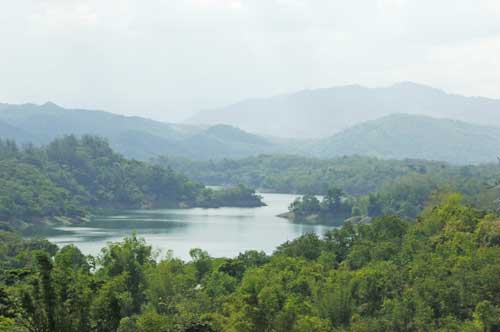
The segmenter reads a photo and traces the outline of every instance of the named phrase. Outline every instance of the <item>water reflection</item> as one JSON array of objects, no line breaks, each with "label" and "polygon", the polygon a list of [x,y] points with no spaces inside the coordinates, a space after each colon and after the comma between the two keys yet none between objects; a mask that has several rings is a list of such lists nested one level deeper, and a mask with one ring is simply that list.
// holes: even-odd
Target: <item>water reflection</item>
[{"label": "water reflection", "polygon": [[189,209],[183,210],[164,209],[156,210],[135,210],[122,212],[118,215],[106,216],[98,216],[86,225],[57,227],[46,230],[44,235],[51,241],[59,245],[75,244],[86,254],[98,254],[100,250],[108,241],[118,241],[134,232],[144,239],[156,249],[164,254],[169,250],[173,250],[175,256],[185,259],[189,257],[188,253],[191,248],[197,247],[208,251],[212,256],[219,257],[223,256],[232,257],[243,251],[252,249],[264,251],[270,253],[280,244],[308,232],[314,232],[321,234],[331,227],[315,225],[317,226],[291,223],[284,219],[276,217],[277,214],[284,212],[296,196],[281,194],[262,194],[267,206],[256,208]]}]

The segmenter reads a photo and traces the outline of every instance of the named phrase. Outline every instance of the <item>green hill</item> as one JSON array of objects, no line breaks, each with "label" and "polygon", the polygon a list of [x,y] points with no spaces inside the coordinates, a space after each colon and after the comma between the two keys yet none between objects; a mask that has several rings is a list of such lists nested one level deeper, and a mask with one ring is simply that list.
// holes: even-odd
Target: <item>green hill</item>
[{"label": "green hill", "polygon": [[208,127],[165,123],[139,117],[122,116],[107,112],[75,109],[66,109],[51,103],[40,105],[29,104],[19,105],[0,104],[0,138],[13,140],[22,144],[30,142],[36,145],[44,145],[56,138],[71,134],[79,136],[87,134],[103,137],[108,140],[112,148],[130,158],[147,160],[161,156],[180,157],[195,160],[218,160],[226,158],[236,159],[265,154],[292,154],[322,158],[329,158],[347,155],[357,155],[370,156],[388,159],[423,159],[444,161],[459,164],[475,164],[485,162],[496,162],[496,156],[500,154],[500,128],[491,127],[446,119],[439,119],[420,115],[394,114],[359,124],[344,130],[331,137],[313,140],[293,140],[269,138],[250,133],[229,125],[218,124]]},{"label": "green hill", "polygon": [[267,98],[250,99],[220,108],[201,111],[189,119],[189,123],[210,125],[222,123],[238,127],[244,130],[263,135],[282,137],[320,138],[330,136],[359,123],[398,113],[422,115],[459,120],[478,124],[500,126],[500,100],[477,97],[469,97],[451,94],[436,88],[410,82],[402,82],[388,87],[370,88],[357,85],[352,85],[303,90],[293,93],[274,96]]},{"label": "green hill", "polygon": [[77,109],[66,109],[50,102],[42,105],[28,104],[18,105],[0,104],[0,138],[7,139],[12,139],[20,143],[31,142],[38,145],[44,145],[58,137],[71,134],[80,136],[85,134],[89,134],[107,138],[114,149],[128,157],[144,160],[160,155],[167,155],[180,156],[196,159],[221,158],[227,157],[236,158],[272,151],[275,145],[263,138],[226,125],[218,125],[211,127],[207,127],[165,123],[139,117],[124,116],[102,111],[97,111]]},{"label": "green hill", "polygon": [[347,155],[360,155],[371,156],[388,159],[399,159],[410,158],[445,161],[458,164],[472,164],[496,161],[496,156],[500,155],[500,128],[475,125],[459,121],[444,119],[437,119],[429,117],[416,115],[396,114],[360,124],[339,133],[329,138],[317,141],[301,149],[303,153],[318,157],[325,158]]},{"label": "green hill", "polygon": [[16,227],[59,218],[68,218],[73,221],[80,221],[97,209],[105,209],[167,207],[179,207],[262,206],[260,199],[252,190],[240,185],[230,189],[212,190],[171,170],[140,161],[127,159],[112,150],[106,141],[96,137],[85,135],[80,139],[70,136],[58,139],[41,148],[28,147],[21,149],[10,141],[0,141],[0,222],[6,222]]}]

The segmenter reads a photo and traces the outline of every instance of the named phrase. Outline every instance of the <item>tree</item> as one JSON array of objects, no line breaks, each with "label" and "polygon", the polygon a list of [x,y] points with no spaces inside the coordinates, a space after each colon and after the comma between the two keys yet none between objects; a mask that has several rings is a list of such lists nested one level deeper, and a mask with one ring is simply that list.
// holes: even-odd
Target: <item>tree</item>
[{"label": "tree", "polygon": [[41,297],[46,319],[46,327],[47,331],[56,331],[56,315],[55,309],[56,304],[55,299],[56,297],[52,282],[52,275],[53,266],[50,258],[48,254],[40,251],[36,253],[36,258],[39,270],[40,276]]},{"label": "tree", "polygon": [[202,250],[198,248],[195,248],[190,250],[189,255],[190,255],[197,272],[197,279],[200,280],[204,277],[206,273],[210,271],[211,267],[211,262],[210,257],[207,252]]},{"label": "tree", "polygon": [[138,313],[145,299],[145,279],[144,270],[148,267],[156,264],[152,256],[152,248],[145,243],[144,239],[138,239],[135,234],[130,237],[125,238],[123,242],[111,244],[106,248],[103,249],[99,262],[104,267],[98,272],[104,279],[122,276],[126,284],[126,288],[131,297],[132,312]]}]

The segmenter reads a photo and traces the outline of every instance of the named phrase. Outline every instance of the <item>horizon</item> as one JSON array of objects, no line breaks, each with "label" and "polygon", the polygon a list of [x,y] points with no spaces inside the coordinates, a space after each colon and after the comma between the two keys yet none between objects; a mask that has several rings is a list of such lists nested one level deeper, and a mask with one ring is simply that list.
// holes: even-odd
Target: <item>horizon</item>
[{"label": "horizon", "polygon": [[[137,117],[169,124],[204,125],[204,123],[190,123],[189,121],[192,116],[207,111],[221,109],[249,101],[265,100],[278,97],[296,95],[304,92],[335,89],[357,87],[364,89],[387,89],[402,85],[410,85],[439,91],[447,95],[454,96],[459,96],[467,98],[481,98],[496,101],[500,99],[483,95],[465,95],[452,92],[438,87],[425,84],[418,82],[405,80],[392,83],[387,85],[375,86],[368,86],[356,83],[341,85],[333,85],[285,92],[280,94],[257,96],[249,96],[237,101],[208,109],[206,108],[195,110],[187,117],[178,121],[170,121],[152,116],[143,115],[134,113],[130,114],[108,109],[87,108],[76,105],[66,105],[53,100],[47,100],[39,103],[30,101],[19,103],[11,103],[0,100],[0,105],[32,105],[40,107],[51,104],[66,110],[79,110],[104,112],[127,117]],[[445,119],[458,121],[466,123],[470,122],[450,117],[444,117],[432,115],[420,114],[415,114],[403,112],[388,114],[391,115],[399,114],[414,115],[419,115],[437,119]],[[229,124],[227,125],[241,129],[237,126]],[[279,138],[294,138],[292,137],[276,137]],[[497,128],[500,126],[490,126]]]},{"label": "horizon", "polygon": [[112,1],[82,0],[21,0],[8,4],[0,14],[2,47],[0,61],[3,71],[0,80],[0,100],[16,104],[28,102],[41,103],[50,100],[70,108],[103,109],[116,113],[148,117],[176,123],[203,109],[211,109],[230,104],[252,96],[272,96],[294,91],[355,83],[371,87],[405,80],[419,82],[461,95],[499,97],[500,75],[497,56],[500,46],[500,3],[492,0],[476,2],[445,0],[438,3],[429,1],[388,0],[344,2],[339,1],[187,0],[166,1],[154,0],[145,4],[136,0]]}]

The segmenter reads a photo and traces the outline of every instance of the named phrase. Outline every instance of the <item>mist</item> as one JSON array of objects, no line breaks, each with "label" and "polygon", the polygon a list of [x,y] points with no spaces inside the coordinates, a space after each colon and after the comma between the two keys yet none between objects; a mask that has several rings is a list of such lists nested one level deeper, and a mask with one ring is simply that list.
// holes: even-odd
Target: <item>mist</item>
[{"label": "mist", "polygon": [[264,97],[306,89],[336,86],[355,83],[370,87],[386,86],[399,81],[414,81],[468,96],[479,95],[500,99],[500,68],[498,61],[500,50],[500,2],[491,0],[471,1],[419,1],[397,0],[366,1],[236,0],[153,0],[146,3],[134,0],[117,1],[77,0],[20,0],[5,3],[0,14],[0,70],[0,102],[16,103],[53,101],[63,106],[106,110],[116,113],[142,116],[170,122],[184,121],[200,110],[220,107],[252,97]]}]

